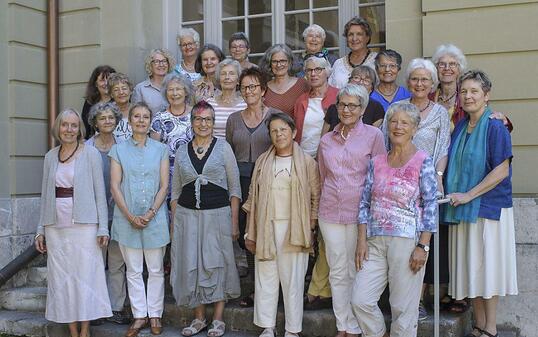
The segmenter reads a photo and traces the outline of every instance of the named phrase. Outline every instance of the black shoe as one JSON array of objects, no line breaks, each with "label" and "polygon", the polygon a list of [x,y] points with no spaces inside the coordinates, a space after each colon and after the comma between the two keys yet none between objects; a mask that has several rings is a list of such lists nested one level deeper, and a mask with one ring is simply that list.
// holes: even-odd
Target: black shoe
[{"label": "black shoe", "polygon": [[125,325],[129,324],[131,320],[130,319],[123,311],[112,311],[113,315],[111,317],[107,317],[106,320],[117,324]]},{"label": "black shoe", "polygon": [[100,318],[99,319],[91,320],[90,323],[91,326],[99,326],[103,324],[104,324],[104,319]]}]

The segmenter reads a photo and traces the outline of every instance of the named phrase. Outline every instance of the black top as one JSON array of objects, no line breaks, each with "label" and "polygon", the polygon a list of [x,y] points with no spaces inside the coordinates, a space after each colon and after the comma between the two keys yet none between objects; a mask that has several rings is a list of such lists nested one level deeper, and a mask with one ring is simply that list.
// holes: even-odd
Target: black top
[{"label": "black top", "polygon": [[[376,121],[384,118],[385,113],[382,105],[377,101],[371,98],[370,98],[367,106],[363,115],[362,120],[364,124],[371,125]],[[324,121],[330,125],[329,131],[332,131],[340,121],[338,117],[337,109],[335,103],[329,107],[325,116]]]},{"label": "black top", "polygon": [[94,105],[90,104],[86,99],[84,102],[81,117],[86,130],[86,134],[85,138],[86,140],[90,138],[95,134],[95,130],[91,127],[88,121],[88,119],[91,108]]},{"label": "black top", "polygon": [[[230,204],[228,191],[210,182],[206,185],[201,185],[200,190],[200,210],[209,209],[214,209],[229,206]],[[216,144],[217,138],[214,138],[204,156],[200,160],[197,156],[192,145],[192,141],[189,142],[187,147],[190,161],[198,174],[201,174],[207,160]],[[195,180],[187,185],[183,186],[181,194],[178,199],[178,204],[185,208],[194,209],[198,209],[196,207],[195,184]]]}]

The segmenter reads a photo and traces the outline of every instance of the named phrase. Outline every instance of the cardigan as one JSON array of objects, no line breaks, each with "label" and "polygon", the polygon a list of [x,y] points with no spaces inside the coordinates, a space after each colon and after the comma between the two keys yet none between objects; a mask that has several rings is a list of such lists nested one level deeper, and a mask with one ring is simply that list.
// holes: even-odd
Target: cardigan
[{"label": "cardigan", "polygon": [[[102,161],[101,156],[97,149],[91,146],[84,145],[80,153],[76,157],[74,180],[73,205],[73,222],[80,224],[98,224],[97,236],[109,236],[108,225],[108,213],[104,179],[102,169]],[[45,154],[43,174],[41,199],[40,212],[40,216],[37,228],[37,234],[45,235],[44,226],[56,224],[56,195],[55,189],[56,181],[55,177],[59,162],[58,159],[59,145]]]}]

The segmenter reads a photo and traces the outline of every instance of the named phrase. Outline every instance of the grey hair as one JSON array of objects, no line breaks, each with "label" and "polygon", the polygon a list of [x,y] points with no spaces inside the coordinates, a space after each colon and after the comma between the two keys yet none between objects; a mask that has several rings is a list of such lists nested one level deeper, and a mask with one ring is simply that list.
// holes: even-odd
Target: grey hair
[{"label": "grey hair", "polygon": [[477,82],[481,85],[483,91],[486,93],[490,92],[492,87],[492,83],[488,76],[484,71],[475,69],[467,71],[459,77],[458,82],[460,88],[462,84],[462,83],[467,80],[473,80]]},{"label": "grey hair", "polygon": [[344,96],[350,96],[358,98],[361,105],[363,111],[369,103],[369,94],[365,87],[355,84],[348,83],[343,88],[338,91],[336,103],[339,103],[341,98]]},{"label": "grey hair", "polygon": [[[393,116],[397,112],[404,112],[410,117],[414,124],[417,129],[421,119],[420,114],[418,107],[413,104],[409,102],[397,102],[390,105],[386,113],[386,122],[390,122]],[[388,130],[388,124],[387,127]]]},{"label": "grey hair", "polygon": [[429,60],[421,58],[416,58],[411,60],[406,70],[405,77],[408,82],[412,72],[418,69],[426,69],[430,74],[432,81],[432,86],[431,91],[435,90],[437,88],[438,82],[437,70],[434,64]]},{"label": "grey hair", "polygon": [[191,80],[185,75],[176,73],[177,72],[172,72],[165,76],[162,85],[161,93],[166,102],[170,103],[167,97],[167,92],[168,86],[172,83],[178,83],[184,87],[185,95],[185,102],[188,104],[192,104],[194,97],[194,91]]},{"label": "grey hair", "polygon": [[59,134],[61,122],[62,122],[63,118],[70,114],[73,114],[77,116],[79,121],[79,132],[76,139],[80,142],[84,139],[86,132],[85,127],[80,114],[76,109],[72,108],[66,108],[59,113],[54,122],[51,131],[52,136],[59,142],[61,142]]},{"label": "grey hair", "polygon": [[304,65],[303,67],[306,72],[307,63],[312,63],[312,62],[317,66],[324,68],[325,72],[326,72],[327,78],[331,75],[332,69],[330,63],[326,58],[322,57],[315,56],[311,56],[304,61]]},{"label": "grey hair", "polygon": [[368,76],[372,81],[372,87],[375,88],[379,85],[379,80],[376,74],[376,73],[371,67],[363,65],[358,65],[360,66],[355,67],[350,74],[350,80],[353,76],[361,74],[367,74]]},{"label": "grey hair", "polygon": [[239,82],[239,77],[241,73],[241,67],[239,62],[235,60],[226,58],[217,65],[215,73],[216,85],[218,89],[221,89],[220,84],[220,71],[221,71],[223,67],[230,65],[234,67],[234,71],[235,69]]},{"label": "grey hair", "polygon": [[178,46],[180,43],[180,39],[181,39],[185,37],[192,37],[195,42],[195,43],[199,44],[200,42],[200,36],[198,32],[192,28],[180,28],[178,33],[177,36],[177,40]]},{"label": "grey hair", "polygon": [[305,28],[305,29],[302,34],[304,40],[305,39],[309,33],[320,34],[322,39],[325,40],[326,38],[326,33],[324,29],[320,26],[316,24],[312,24]]},{"label": "grey hair", "polygon": [[100,114],[104,112],[111,111],[114,115],[116,122],[116,127],[122,118],[122,114],[115,103],[111,101],[107,102],[101,102],[94,104],[90,110],[88,117],[88,122],[91,127],[97,130],[97,119]]},{"label": "grey hair", "polygon": [[286,56],[288,60],[288,74],[293,77],[298,71],[294,64],[294,57],[292,52],[290,48],[285,44],[274,44],[267,49],[264,54],[261,60],[259,65],[261,70],[267,74],[273,76],[271,65],[271,60],[273,55],[278,52],[283,52]]},{"label": "grey hair", "polygon": [[452,44],[444,44],[439,46],[438,46],[432,58],[432,62],[436,65],[438,64],[440,59],[444,56],[448,55],[453,57],[457,60],[460,72],[462,72],[466,69],[467,65],[467,61],[465,56],[459,48]]}]

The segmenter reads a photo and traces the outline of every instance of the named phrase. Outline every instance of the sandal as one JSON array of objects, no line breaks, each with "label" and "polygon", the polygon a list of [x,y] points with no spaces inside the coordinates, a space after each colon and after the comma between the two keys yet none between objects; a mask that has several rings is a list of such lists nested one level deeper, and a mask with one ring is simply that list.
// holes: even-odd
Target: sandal
[{"label": "sandal", "polygon": [[485,330],[481,330],[483,336],[484,335],[485,335],[489,337],[498,337],[499,335],[498,333],[494,335]]},{"label": "sandal", "polygon": [[[485,332],[482,329],[476,326],[474,326],[472,331],[464,336],[465,337],[479,337]],[[480,334],[474,334],[474,333],[476,331]]]},{"label": "sandal", "polygon": [[466,300],[453,300],[445,306],[446,310],[452,313],[459,314],[464,313],[468,310],[469,306]]},{"label": "sandal", "polygon": [[220,337],[224,335],[225,331],[225,323],[222,321],[214,319],[207,333],[207,337]]},{"label": "sandal", "polygon": [[259,337],[275,337],[275,333],[274,328],[265,328],[261,334],[260,333]]},{"label": "sandal", "polygon": [[151,335],[152,334],[154,335],[158,335],[162,334],[163,326],[162,328],[161,318],[159,317],[151,317],[150,319],[149,317]]},{"label": "sandal", "polygon": [[254,293],[251,294],[242,298],[239,303],[239,306],[242,307],[246,308],[255,306],[254,305]]},{"label": "sandal", "polygon": [[[125,337],[137,337],[140,331],[141,330],[145,328],[148,322],[148,318],[135,318],[132,323],[125,335]],[[142,324],[137,324],[137,323],[141,323]]]},{"label": "sandal", "polygon": [[207,324],[205,319],[201,320],[196,318],[191,322],[190,326],[183,328],[181,332],[182,335],[188,337],[193,336],[199,333],[207,328]]}]

